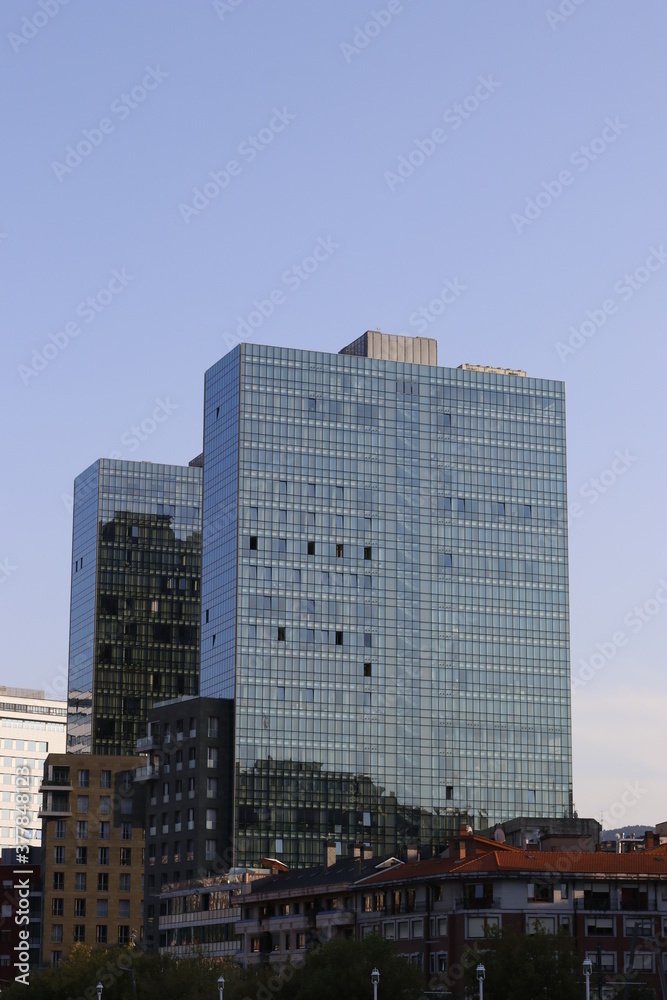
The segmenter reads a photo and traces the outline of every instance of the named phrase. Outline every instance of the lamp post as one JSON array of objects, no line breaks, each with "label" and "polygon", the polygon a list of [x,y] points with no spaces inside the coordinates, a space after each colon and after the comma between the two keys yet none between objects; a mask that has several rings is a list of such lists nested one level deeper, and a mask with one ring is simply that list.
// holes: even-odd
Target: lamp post
[{"label": "lamp post", "polygon": [[483,984],[485,977],[485,968],[483,964],[479,963],[476,969],[476,974],[479,984],[479,1000],[483,1000]]},{"label": "lamp post", "polygon": [[217,981],[217,983],[219,996],[219,1000],[223,1000],[223,994],[225,982],[224,978],[221,973]]},{"label": "lamp post", "polygon": [[371,973],[371,979],[373,987],[374,1000],[377,1000],[377,989],[380,977],[379,970],[375,967]]},{"label": "lamp post", "polygon": [[590,978],[593,968],[592,961],[587,957],[583,962],[583,972],[585,977],[586,993],[586,1000],[590,1000]]},{"label": "lamp post", "polygon": [[98,983],[96,987],[97,996],[97,1000],[101,1000],[102,996],[103,988],[101,981],[98,981]]}]

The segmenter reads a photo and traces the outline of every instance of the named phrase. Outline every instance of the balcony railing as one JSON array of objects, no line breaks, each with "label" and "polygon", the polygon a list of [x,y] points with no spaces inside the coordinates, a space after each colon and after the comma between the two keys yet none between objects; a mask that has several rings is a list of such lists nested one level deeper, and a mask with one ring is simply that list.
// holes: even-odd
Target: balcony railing
[{"label": "balcony railing", "polygon": [[455,900],[455,910],[472,910],[495,909],[500,908],[500,899],[495,897],[485,897],[480,899],[472,898],[467,899],[465,898]]},{"label": "balcony railing", "polygon": [[139,782],[149,780],[158,777],[160,773],[160,769],[159,765],[152,765],[154,764],[134,769],[134,781]]}]

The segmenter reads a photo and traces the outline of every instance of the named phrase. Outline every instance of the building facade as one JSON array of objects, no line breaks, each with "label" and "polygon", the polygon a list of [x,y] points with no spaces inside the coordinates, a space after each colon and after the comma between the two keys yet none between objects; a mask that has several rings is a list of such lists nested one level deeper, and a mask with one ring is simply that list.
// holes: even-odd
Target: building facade
[{"label": "building facade", "polygon": [[30,847],[27,852],[3,847],[0,868],[0,880],[2,887],[0,918],[0,990],[16,980],[23,985],[29,985],[32,971],[39,969],[41,953],[42,894],[39,847]]},{"label": "building facade", "polygon": [[0,850],[22,846],[39,847],[41,843],[41,825],[38,816],[41,805],[41,797],[38,790],[44,762],[48,754],[65,752],[66,738],[66,702],[45,699],[44,691],[0,686],[0,734],[2,754],[0,758]]},{"label": "building facade", "polygon": [[322,841],[330,835],[343,853],[348,842],[366,842],[380,858],[411,845],[435,853],[463,815],[483,827],[516,815],[571,815],[571,754],[564,384],[499,369],[437,367],[434,341],[367,334],[338,355],[241,343],[208,371],[205,377],[201,693],[234,701],[234,864],[248,864],[267,854],[296,867],[319,861]]},{"label": "building facade", "polygon": [[233,719],[232,704],[224,700],[187,697],[157,704],[149,710],[148,735],[137,743],[137,752],[147,754],[146,764],[135,772],[135,781],[143,784],[146,791],[145,892],[145,942],[148,949],[158,947],[159,894],[169,885],[204,879],[228,870],[231,863],[230,839],[231,834],[232,786],[231,738]]},{"label": "building facade", "polygon": [[43,965],[58,965],[77,942],[100,948],[142,942],[143,870],[145,799],[142,785],[134,783],[133,774],[143,759],[137,756],[50,754],[45,763],[41,789],[43,800],[41,815],[43,823],[42,863],[44,904],[42,958]]},{"label": "building facade", "polygon": [[148,708],[157,700],[198,693],[201,550],[201,463],[186,467],[100,458],[75,480],[74,498],[67,734],[68,752],[132,754],[137,740],[146,734]]}]

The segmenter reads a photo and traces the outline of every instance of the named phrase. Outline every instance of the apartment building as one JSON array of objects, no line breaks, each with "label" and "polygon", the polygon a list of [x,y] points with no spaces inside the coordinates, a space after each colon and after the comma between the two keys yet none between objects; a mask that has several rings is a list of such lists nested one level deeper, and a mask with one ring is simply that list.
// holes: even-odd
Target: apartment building
[{"label": "apartment building", "polygon": [[142,941],[143,869],[145,800],[142,786],[133,782],[133,772],[142,762],[142,758],[130,756],[53,754],[46,759],[41,787],[43,803],[40,815],[43,823],[42,862],[44,904],[42,964],[58,965],[77,942],[101,948]]}]

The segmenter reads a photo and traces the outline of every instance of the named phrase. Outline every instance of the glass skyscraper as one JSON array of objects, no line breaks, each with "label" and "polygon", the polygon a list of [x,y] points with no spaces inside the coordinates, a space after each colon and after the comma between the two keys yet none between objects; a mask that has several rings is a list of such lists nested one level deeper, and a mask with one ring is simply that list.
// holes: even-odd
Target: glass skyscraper
[{"label": "glass skyscraper", "polygon": [[323,841],[333,839],[344,854],[350,842],[369,843],[378,856],[420,846],[423,857],[436,850],[462,818],[482,827],[516,816],[569,816],[571,812],[571,744],[564,384],[480,366],[437,367],[434,341],[368,333],[338,354],[241,344],[208,370],[205,377],[201,692],[235,701],[235,766],[232,828],[234,864],[272,855],[291,866],[321,862]]},{"label": "glass skyscraper", "polygon": [[146,734],[148,709],[154,702],[184,695],[198,695],[201,556],[201,468],[106,459],[100,459],[74,480],[72,571],[67,734],[67,752],[133,754],[137,739]]}]

